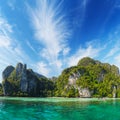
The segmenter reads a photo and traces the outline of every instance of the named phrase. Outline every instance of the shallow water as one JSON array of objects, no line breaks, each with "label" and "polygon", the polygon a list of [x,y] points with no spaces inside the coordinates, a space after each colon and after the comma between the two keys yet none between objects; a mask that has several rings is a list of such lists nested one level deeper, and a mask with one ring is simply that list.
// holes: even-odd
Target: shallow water
[{"label": "shallow water", "polygon": [[99,99],[89,99],[69,98],[13,98],[9,97],[5,98],[6,97],[1,97],[0,100],[0,120],[120,120],[120,100],[118,99],[109,99],[105,100]]}]

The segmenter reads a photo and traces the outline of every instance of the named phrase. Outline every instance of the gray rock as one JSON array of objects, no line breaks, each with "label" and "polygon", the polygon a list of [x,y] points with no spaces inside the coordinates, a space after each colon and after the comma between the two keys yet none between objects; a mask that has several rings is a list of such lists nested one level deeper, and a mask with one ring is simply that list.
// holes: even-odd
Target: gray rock
[{"label": "gray rock", "polygon": [[116,98],[117,96],[117,86],[113,86],[113,98]]},{"label": "gray rock", "polygon": [[76,85],[76,80],[80,77],[80,73],[78,71],[77,73],[73,73],[73,74],[69,76],[68,82],[70,82],[67,84],[72,85]]},{"label": "gray rock", "polygon": [[29,80],[28,83],[28,94],[30,94],[32,96],[36,96],[37,92],[37,89],[39,84],[38,83],[39,81],[35,74],[32,70],[28,70],[27,73],[27,79]]},{"label": "gray rock", "polygon": [[[6,96],[17,96],[21,95],[22,97],[22,95],[33,96],[42,96],[44,95],[44,91],[49,90],[53,90],[52,87],[51,81],[49,85],[49,82],[45,76],[41,75],[39,75],[39,74],[32,71],[32,69],[27,69],[26,63],[24,66],[22,63],[18,63],[16,67],[17,68],[11,67],[13,66],[8,66],[3,72],[3,80],[2,82],[4,94]],[[44,84],[48,83],[47,84],[47,85]]]},{"label": "gray rock", "polygon": [[74,87],[74,88],[78,90],[80,98],[81,97],[87,98],[91,97],[91,93],[89,89],[87,88],[83,88],[79,87],[76,85],[76,81],[81,75],[79,71],[75,73],[73,73],[73,74],[69,76],[68,83],[69,84],[65,87],[69,89],[69,85]]},{"label": "gray rock", "polygon": [[21,72],[20,86],[21,91],[23,92],[27,92],[28,86],[27,72],[27,69],[26,64],[24,65],[22,65]]},{"label": "gray rock", "polygon": [[23,69],[23,64],[22,63],[18,63],[16,67],[16,76],[20,75],[22,73]]},{"label": "gray rock", "polygon": [[10,96],[11,95],[13,91],[12,92],[13,88],[12,85],[7,81],[6,80],[3,84],[3,94],[6,96]]},{"label": "gray rock", "polygon": [[91,97],[91,93],[88,88],[78,88],[79,94],[80,97],[89,98]]},{"label": "gray rock", "polygon": [[3,80],[6,80],[8,78],[15,68],[12,66],[8,66],[8,68],[7,66],[3,72],[2,71],[2,76]]},{"label": "gray rock", "polygon": [[37,92],[38,83],[38,79],[36,73],[33,72],[32,69],[27,69],[26,63],[25,65],[24,65],[20,63],[18,63],[16,69],[17,77],[19,74],[20,78],[20,90],[23,92],[29,93],[27,94],[31,96],[36,96]]}]

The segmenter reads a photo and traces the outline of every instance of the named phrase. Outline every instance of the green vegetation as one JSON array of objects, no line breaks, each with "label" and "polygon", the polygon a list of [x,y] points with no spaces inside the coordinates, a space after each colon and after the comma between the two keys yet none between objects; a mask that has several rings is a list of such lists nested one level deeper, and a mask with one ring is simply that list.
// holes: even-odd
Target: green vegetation
[{"label": "green vegetation", "polygon": [[3,96],[3,93],[2,84],[0,84],[0,96]]},{"label": "green vegetation", "polygon": [[54,83],[46,78],[39,78],[40,83],[39,84],[39,89],[38,89],[40,97],[50,97],[54,96],[54,87],[55,89]]},{"label": "green vegetation", "polygon": [[[102,63],[99,61],[93,60],[92,58],[86,57],[85,57],[78,62],[77,66],[73,66],[64,70],[58,78],[54,77],[50,79],[47,78],[43,76],[44,77],[40,77],[31,70],[27,70],[28,88],[27,92],[22,92],[20,87],[21,83],[21,73],[17,75],[16,70],[13,71],[7,79],[8,80],[4,80],[2,84],[3,84],[4,88],[6,87],[7,91],[8,91],[10,96],[29,96],[46,97],[50,97],[54,96],[61,97],[120,97],[120,76],[118,67],[114,66],[116,65],[111,65],[107,63]],[[3,95],[3,88],[1,84],[0,89],[0,95]]]},{"label": "green vegetation", "polygon": [[[27,77],[24,79],[27,80],[27,83],[23,81],[21,81],[22,77],[21,78],[22,74],[22,73],[17,74],[15,69],[5,81],[4,79],[2,83],[3,87],[2,89],[1,87],[0,90],[0,95],[3,95],[3,89],[4,88],[6,95],[7,96],[14,96],[25,97],[29,96],[34,97],[50,97],[54,95],[54,83],[50,80],[49,80],[45,77],[44,76],[42,77],[37,76],[32,70],[27,70],[27,75],[23,77]],[[24,84],[28,85],[27,86],[27,88],[25,92],[24,93],[22,89],[21,88],[21,82],[24,87],[25,87]]]},{"label": "green vegetation", "polygon": [[[120,79],[119,70],[115,65],[105,64],[107,63],[102,63],[98,61],[96,61],[88,57],[84,58],[79,61],[77,66],[71,67],[67,69],[64,70],[60,76],[59,76],[57,81],[56,82],[57,89],[55,95],[58,96],[75,97],[81,96],[78,93],[78,88],[82,89],[86,88],[89,89],[90,93],[91,93],[91,97],[113,97],[113,92],[118,96],[116,97],[120,97]],[[75,80],[75,82],[73,85],[69,85],[70,78],[68,77],[73,76],[73,80]],[[76,78],[75,74],[76,76],[79,72],[79,76]],[[115,87],[117,90],[112,89]]]}]

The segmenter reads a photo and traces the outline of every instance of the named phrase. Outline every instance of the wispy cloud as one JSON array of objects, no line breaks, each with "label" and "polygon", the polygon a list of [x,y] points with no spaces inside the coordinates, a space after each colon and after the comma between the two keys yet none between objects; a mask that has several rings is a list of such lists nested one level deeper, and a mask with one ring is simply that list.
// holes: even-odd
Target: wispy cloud
[{"label": "wispy cloud", "polygon": [[68,59],[68,66],[72,66],[77,65],[78,61],[82,58],[87,56],[88,57],[92,57],[93,58],[99,56],[99,54],[102,49],[100,48],[95,48],[91,45],[88,45],[90,46],[87,46],[87,48],[80,47],[74,55],[73,55],[69,58]]},{"label": "wispy cloud", "polygon": [[33,27],[36,39],[45,47],[40,52],[40,56],[44,58],[49,63],[48,65],[52,64],[52,66],[56,67],[57,70],[58,68],[58,63],[60,63],[59,56],[61,55],[65,55],[69,53],[70,49],[67,44],[67,41],[68,37],[70,34],[67,23],[66,23],[65,19],[65,15],[61,14],[62,2],[63,1],[59,2],[50,0],[37,0],[36,7],[37,8],[30,8],[32,7],[28,6],[29,13]]},{"label": "wispy cloud", "polygon": [[118,55],[114,57],[115,65],[117,65],[119,68],[120,70],[120,54],[118,54]]},{"label": "wispy cloud", "polygon": [[[10,65],[14,65],[18,62],[23,62],[23,63],[28,61],[29,63],[30,61],[30,60],[28,56],[24,51],[21,46],[18,40],[15,39],[13,35],[14,33],[12,26],[12,24],[11,26],[5,17],[1,15],[0,18],[0,59],[1,57],[0,62],[0,73],[1,74],[3,70],[4,70],[6,66],[12,64]],[[2,79],[1,76],[0,74],[0,79],[0,80]]]},{"label": "wispy cloud", "polygon": [[15,10],[16,4],[15,6],[16,0],[8,0],[8,2],[7,3],[9,7],[13,10]]},{"label": "wispy cloud", "polygon": [[0,41],[1,39],[0,43],[0,47],[8,47],[10,45],[10,41],[9,38],[6,37],[8,36],[0,35]]},{"label": "wispy cloud", "polygon": [[74,17],[73,22],[73,28],[76,27],[82,28],[80,27],[82,26],[85,19],[86,13],[87,5],[89,1],[90,0],[82,0],[78,1],[78,2],[77,6],[73,9],[70,10],[70,14],[78,13],[76,15],[76,17]]},{"label": "wispy cloud", "polygon": [[[30,18],[31,18],[31,22],[36,40],[39,41],[40,45],[42,44],[43,48],[41,49],[39,54],[41,58],[37,65],[39,68],[38,70],[42,73],[48,76],[49,76],[52,71],[56,73],[60,73],[61,70],[66,67],[76,65],[79,60],[84,57],[88,56],[94,58],[101,58],[98,60],[104,60],[104,62],[109,62],[109,61],[112,56],[114,60],[118,60],[117,56],[119,51],[120,51],[119,46],[118,44],[117,47],[115,43],[113,46],[113,40],[111,40],[111,43],[109,42],[110,38],[108,37],[106,41],[108,40],[108,42],[104,44],[99,42],[104,41],[104,39],[102,39],[96,42],[93,40],[92,41],[88,43],[87,42],[85,47],[81,46],[73,53],[73,50],[71,55],[70,51],[72,50],[68,44],[68,39],[71,31],[69,30],[69,26],[66,20],[65,15],[63,15],[61,11],[62,9],[62,2],[58,2],[50,0],[37,0],[36,6],[37,7],[33,8],[28,5],[27,6]],[[86,7],[89,1],[90,0],[82,0],[84,1],[80,2],[79,7],[77,8],[78,14],[77,18],[74,19],[80,23],[79,26],[83,22],[85,17]],[[120,33],[116,30],[116,34]],[[83,12],[79,12],[78,9],[82,11]],[[109,14],[107,18],[108,20],[109,16]],[[114,62],[115,64],[119,62]],[[114,37],[114,35],[111,36]]]},{"label": "wispy cloud", "polygon": [[45,62],[38,62],[36,68],[38,69],[39,73],[43,75],[48,76],[50,71],[50,67],[49,69],[47,65]]},{"label": "wispy cloud", "polygon": [[26,43],[29,48],[35,53],[37,54],[36,50],[35,49],[32,45],[27,39],[26,42]]},{"label": "wispy cloud", "polygon": [[112,47],[106,56],[106,58],[111,57],[117,53],[120,52],[120,49],[119,44],[115,44],[114,47]]}]

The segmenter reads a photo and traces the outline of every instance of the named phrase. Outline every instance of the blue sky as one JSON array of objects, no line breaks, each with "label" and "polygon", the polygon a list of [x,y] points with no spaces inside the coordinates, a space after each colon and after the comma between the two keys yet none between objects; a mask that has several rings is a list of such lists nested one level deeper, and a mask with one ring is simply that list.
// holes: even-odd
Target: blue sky
[{"label": "blue sky", "polygon": [[59,75],[64,68],[71,66],[76,65],[79,60],[84,57],[88,56],[103,62],[109,62],[110,64],[114,64],[120,67],[120,0],[53,0],[7,0],[0,0],[0,75],[4,69],[7,65],[11,65],[15,66],[19,62],[26,63],[28,67],[33,69],[35,71],[48,77],[55,76]]}]

